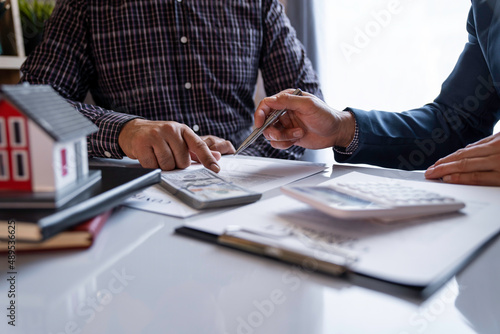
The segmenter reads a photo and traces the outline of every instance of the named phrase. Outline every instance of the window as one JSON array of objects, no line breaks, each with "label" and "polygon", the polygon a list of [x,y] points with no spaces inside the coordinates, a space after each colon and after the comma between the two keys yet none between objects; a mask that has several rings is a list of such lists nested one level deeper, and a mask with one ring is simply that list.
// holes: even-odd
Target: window
[{"label": "window", "polygon": [[62,149],[61,152],[61,166],[62,176],[66,176],[68,174],[67,157],[67,153],[66,149]]},{"label": "window", "polygon": [[333,107],[341,110],[347,106],[369,110],[374,109],[393,111],[401,111],[419,107],[434,100],[439,93],[444,80],[448,77],[467,41],[466,24],[471,1],[441,0],[400,1],[378,0],[315,0],[315,9],[318,37],[318,54],[320,58],[319,68],[323,91],[326,101]]},{"label": "window", "polygon": [[19,117],[10,117],[9,121],[10,143],[12,147],[21,147],[26,146],[25,120],[23,118]]},{"label": "window", "polygon": [[82,149],[83,149],[82,145],[82,141],[76,141],[75,144],[75,160],[77,171],[77,179],[78,179],[82,178],[84,173],[83,172],[84,166],[82,163]]},{"label": "window", "polygon": [[28,156],[26,152],[25,151],[21,151],[15,150],[16,151],[12,151],[13,171],[13,177],[14,181],[25,181],[29,179],[29,175]]},{"label": "window", "polygon": [[6,147],[7,145],[6,130],[5,125],[5,121],[4,117],[0,117],[0,147]]},{"label": "window", "polygon": [[5,181],[9,179],[9,168],[8,164],[7,155],[8,153],[5,151],[0,151],[0,179],[1,181]]}]

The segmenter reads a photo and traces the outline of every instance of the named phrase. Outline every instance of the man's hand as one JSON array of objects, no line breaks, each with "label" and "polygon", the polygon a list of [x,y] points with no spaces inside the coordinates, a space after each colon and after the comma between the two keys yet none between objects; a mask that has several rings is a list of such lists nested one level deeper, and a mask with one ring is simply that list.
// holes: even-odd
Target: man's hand
[{"label": "man's hand", "polygon": [[230,154],[234,154],[235,153],[235,149],[231,142],[218,137],[211,135],[207,135],[209,136],[201,136],[201,138],[207,145],[210,150],[218,152],[222,155]]},{"label": "man's hand", "polygon": [[185,168],[191,165],[191,156],[201,163],[207,168],[217,173],[221,170],[217,162],[221,156],[219,152],[211,152],[206,143],[187,126],[176,122],[164,121],[151,121],[140,119],[135,119],[126,123],[123,127],[119,135],[119,144],[124,153],[130,158],[138,160],[144,168],[160,168],[163,170],[172,170],[176,168]]},{"label": "man's hand", "polygon": [[[215,136],[211,135],[203,136],[200,137],[207,145],[214,155],[218,157],[219,160],[221,155],[231,154],[235,153],[235,149],[231,142]],[[197,156],[190,151],[191,159],[200,162]]]},{"label": "man's hand", "polygon": [[442,178],[444,182],[458,184],[500,186],[500,133],[485,138],[475,143],[469,145],[437,161],[433,166],[429,167],[425,174],[426,178],[431,179],[437,179]]},{"label": "man's hand", "polygon": [[320,149],[334,146],[347,147],[354,137],[355,127],[355,121],[353,116],[348,112],[341,112],[331,108],[318,98],[313,95],[304,92],[302,96],[292,95],[293,90],[286,90],[276,95],[263,99],[260,103],[255,113],[255,126],[259,127],[263,125],[268,114],[274,109],[278,110],[287,109],[286,113],[280,117],[278,122],[264,131],[264,136],[269,140],[274,148],[285,149],[295,145],[310,149]]}]

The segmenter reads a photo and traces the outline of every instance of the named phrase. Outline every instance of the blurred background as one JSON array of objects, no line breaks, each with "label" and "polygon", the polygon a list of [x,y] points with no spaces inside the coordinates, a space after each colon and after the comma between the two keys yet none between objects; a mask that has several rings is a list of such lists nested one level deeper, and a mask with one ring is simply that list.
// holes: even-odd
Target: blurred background
[{"label": "blurred background", "polygon": [[317,38],[317,48],[318,68],[326,100],[334,107],[339,108],[350,106],[365,109],[376,109],[392,111],[401,111],[417,107],[432,101],[439,93],[441,84],[451,72],[467,40],[466,22],[471,2],[466,0],[313,0]]}]

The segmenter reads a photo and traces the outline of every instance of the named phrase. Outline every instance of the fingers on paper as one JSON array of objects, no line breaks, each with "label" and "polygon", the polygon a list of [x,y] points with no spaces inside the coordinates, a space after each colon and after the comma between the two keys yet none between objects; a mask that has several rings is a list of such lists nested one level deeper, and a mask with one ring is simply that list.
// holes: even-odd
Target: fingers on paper
[{"label": "fingers on paper", "polygon": [[216,151],[223,155],[226,154],[233,154],[235,153],[235,149],[231,142],[218,137],[209,135],[210,136],[205,136],[201,137],[203,141],[207,144],[208,148],[212,151]]},{"label": "fingers on paper", "polygon": [[500,152],[497,152],[491,145],[487,145],[488,141],[481,143],[477,143],[469,146],[439,160],[425,172],[426,177],[432,179],[442,178],[444,182],[457,184],[480,185],[500,185]]},{"label": "fingers on paper", "polygon": [[442,178],[444,182],[454,184],[472,185],[489,186],[500,186],[500,172],[493,171],[495,172],[483,172],[461,173],[451,174],[447,175]]}]

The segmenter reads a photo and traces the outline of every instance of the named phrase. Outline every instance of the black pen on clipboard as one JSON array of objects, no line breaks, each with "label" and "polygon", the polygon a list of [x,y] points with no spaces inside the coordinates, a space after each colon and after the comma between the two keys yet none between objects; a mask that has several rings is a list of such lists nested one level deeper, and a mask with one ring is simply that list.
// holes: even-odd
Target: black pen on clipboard
[{"label": "black pen on clipboard", "polygon": [[[264,131],[266,129],[277,121],[279,117],[286,113],[286,108],[281,110],[274,110],[270,113],[266,119],[265,123],[260,127],[255,129],[244,141],[237,150],[234,155],[236,155],[240,153],[253,143]],[[302,95],[302,91],[298,88],[291,94],[295,95],[300,96]]]}]

